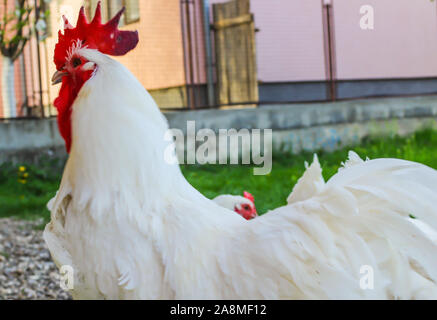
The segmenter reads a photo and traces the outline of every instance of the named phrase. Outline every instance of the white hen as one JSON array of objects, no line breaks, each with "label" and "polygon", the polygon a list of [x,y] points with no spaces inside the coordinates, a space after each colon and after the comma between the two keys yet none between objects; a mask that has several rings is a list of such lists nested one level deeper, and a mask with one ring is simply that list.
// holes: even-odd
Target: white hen
[{"label": "white hen", "polygon": [[244,196],[232,195],[227,194],[225,195],[220,195],[211,200],[213,201],[222,207],[236,212],[237,213],[247,220],[250,220],[258,216],[254,201],[254,196],[244,190]]},{"label": "white hen", "polygon": [[[144,299],[339,299],[437,298],[437,246],[414,225],[405,219],[411,213],[433,228],[437,228],[437,171],[423,165],[397,159],[380,159],[357,163],[340,171],[325,184],[320,181],[315,185],[298,184],[290,198],[290,203],[249,222],[205,198],[186,181],[177,165],[167,164],[163,159],[169,145],[164,139],[168,125],[152,98],[127,69],[95,48],[76,45],[69,59],[79,59],[86,70],[95,65],[93,72],[80,89],[71,106],[72,141],[71,150],[58,193],[50,203],[51,219],[43,234],[57,266],[69,265],[74,268],[73,298]],[[372,267],[374,279],[373,290],[360,286],[362,266]],[[59,72],[75,72],[73,68],[82,68],[78,61],[66,60],[66,71],[59,62]],[[305,175],[316,169],[310,167]]]}]

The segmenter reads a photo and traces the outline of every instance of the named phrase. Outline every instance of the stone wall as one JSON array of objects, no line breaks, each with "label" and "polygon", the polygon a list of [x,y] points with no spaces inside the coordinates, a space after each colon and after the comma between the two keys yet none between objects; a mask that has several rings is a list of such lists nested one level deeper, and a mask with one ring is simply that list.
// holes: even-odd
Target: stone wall
[{"label": "stone wall", "polygon": [[[205,110],[182,112],[169,112],[165,114],[169,121],[170,128],[177,128],[183,130],[186,135],[187,121],[195,121],[196,129],[209,128],[215,131],[232,128],[239,130],[243,128],[252,129],[273,129],[273,145],[274,149],[288,150],[296,153],[302,150],[312,151],[321,149],[331,150],[344,146],[357,144],[365,137],[370,136],[405,135],[426,127],[432,127],[437,129],[437,96],[428,96],[405,98],[391,98],[358,100],[329,103],[303,104],[263,105],[257,108],[217,110]],[[65,157],[64,144],[58,132],[55,118],[44,120],[21,120],[5,122],[0,122],[0,163],[5,161],[24,162],[34,162],[45,157]]]}]

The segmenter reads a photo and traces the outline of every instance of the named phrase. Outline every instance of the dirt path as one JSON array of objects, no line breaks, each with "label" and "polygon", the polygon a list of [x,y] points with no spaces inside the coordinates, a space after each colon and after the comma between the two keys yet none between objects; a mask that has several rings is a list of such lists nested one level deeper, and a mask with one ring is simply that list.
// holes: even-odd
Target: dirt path
[{"label": "dirt path", "polygon": [[11,219],[0,219],[0,300],[7,299],[71,299],[68,293],[62,290],[59,285],[59,274],[57,269],[51,258],[43,239],[41,230],[35,230],[35,227],[41,223],[37,221],[26,221]]}]

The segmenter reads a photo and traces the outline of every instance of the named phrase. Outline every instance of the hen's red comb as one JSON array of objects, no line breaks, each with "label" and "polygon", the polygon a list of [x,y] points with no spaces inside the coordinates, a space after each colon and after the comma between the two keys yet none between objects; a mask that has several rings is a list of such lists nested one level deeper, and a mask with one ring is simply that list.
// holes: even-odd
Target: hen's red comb
[{"label": "hen's red comb", "polygon": [[249,200],[253,203],[254,203],[254,196],[248,192],[246,191],[244,191],[244,198],[248,199]]},{"label": "hen's red comb", "polygon": [[64,35],[60,30],[58,42],[55,47],[54,61],[58,70],[62,69],[66,62],[67,53],[71,46],[79,40],[86,46],[91,49],[96,49],[102,53],[117,56],[123,55],[135,48],[138,43],[139,39],[137,31],[122,31],[117,28],[121,17],[125,9],[124,7],[109,21],[105,24],[101,24],[101,4],[99,0],[93,20],[89,23],[86,17],[84,7],[81,7],[76,27],[72,26],[64,16]]}]

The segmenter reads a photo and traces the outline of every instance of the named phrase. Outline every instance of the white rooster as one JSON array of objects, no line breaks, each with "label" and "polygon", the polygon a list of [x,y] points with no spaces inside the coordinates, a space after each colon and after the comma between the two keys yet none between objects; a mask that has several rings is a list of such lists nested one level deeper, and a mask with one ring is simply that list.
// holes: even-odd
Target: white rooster
[{"label": "white rooster", "polygon": [[[126,68],[106,55],[121,55],[134,48],[139,36],[133,32],[117,30],[116,26],[121,13],[105,25],[100,24],[100,5],[94,19],[89,25],[82,9],[75,29],[67,22],[55,50],[56,73],[52,82],[63,82],[56,103],[60,130],[70,153],[58,193],[50,203],[51,219],[43,234],[57,266],[70,265],[74,271],[73,297],[79,299],[309,299],[390,299],[437,298],[437,246],[414,225],[404,218],[413,214],[433,228],[437,228],[437,171],[423,165],[397,159],[379,159],[347,165],[325,184],[305,188],[298,184],[290,198],[290,204],[249,221],[205,198],[186,181],[178,166],[164,162],[164,154],[169,144],[164,138],[169,125],[149,94]],[[362,286],[363,268],[373,271],[371,286]]]}]

